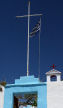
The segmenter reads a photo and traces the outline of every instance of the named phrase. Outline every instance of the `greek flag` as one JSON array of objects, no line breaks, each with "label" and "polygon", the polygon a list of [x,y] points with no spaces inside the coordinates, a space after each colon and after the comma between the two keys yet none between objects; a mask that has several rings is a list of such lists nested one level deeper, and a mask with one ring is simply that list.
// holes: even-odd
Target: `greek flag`
[{"label": "greek flag", "polygon": [[40,31],[40,21],[38,21],[38,22],[32,30],[31,34],[30,32],[30,37],[32,37],[36,35],[36,33]]}]

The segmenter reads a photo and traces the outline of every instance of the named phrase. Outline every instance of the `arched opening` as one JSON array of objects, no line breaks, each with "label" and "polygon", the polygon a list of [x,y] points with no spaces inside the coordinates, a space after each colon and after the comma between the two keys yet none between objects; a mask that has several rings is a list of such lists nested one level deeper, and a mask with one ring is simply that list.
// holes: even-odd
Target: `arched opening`
[{"label": "arched opening", "polygon": [[57,81],[57,76],[55,75],[51,75],[50,80],[53,81]]}]

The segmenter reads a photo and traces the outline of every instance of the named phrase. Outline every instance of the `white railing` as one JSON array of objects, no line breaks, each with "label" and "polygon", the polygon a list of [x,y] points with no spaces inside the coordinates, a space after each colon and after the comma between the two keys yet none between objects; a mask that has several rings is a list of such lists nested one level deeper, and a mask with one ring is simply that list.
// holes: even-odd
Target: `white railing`
[{"label": "white railing", "polygon": [[38,108],[34,106],[26,105],[28,106],[21,106],[18,108]]}]

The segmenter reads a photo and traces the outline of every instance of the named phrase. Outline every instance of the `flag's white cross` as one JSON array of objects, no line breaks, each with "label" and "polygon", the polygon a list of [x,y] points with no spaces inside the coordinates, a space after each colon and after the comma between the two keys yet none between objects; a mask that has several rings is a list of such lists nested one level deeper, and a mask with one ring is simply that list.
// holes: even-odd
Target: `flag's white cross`
[{"label": "flag's white cross", "polygon": [[28,17],[28,39],[27,52],[27,76],[29,76],[29,27],[30,17],[35,16],[42,16],[42,14],[30,14],[30,0],[28,3],[28,15],[18,16],[15,17],[18,18],[24,18]]}]

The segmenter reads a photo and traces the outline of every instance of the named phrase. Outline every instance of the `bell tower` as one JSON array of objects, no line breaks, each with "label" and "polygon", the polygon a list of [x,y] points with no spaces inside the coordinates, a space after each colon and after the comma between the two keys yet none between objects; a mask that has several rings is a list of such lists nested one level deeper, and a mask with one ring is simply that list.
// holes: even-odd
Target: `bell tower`
[{"label": "bell tower", "polygon": [[[61,72],[57,70],[53,69],[49,71],[46,73],[47,78],[47,82],[52,82],[56,81],[57,82],[61,81]],[[52,81],[52,79],[53,79],[53,80]],[[55,79],[55,80],[54,81],[54,79]]]}]

